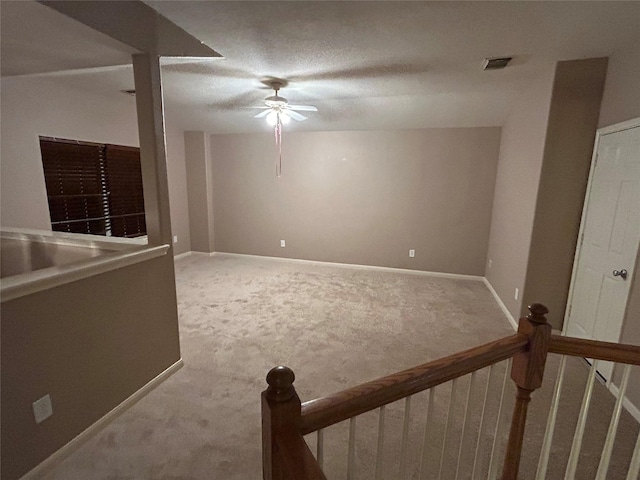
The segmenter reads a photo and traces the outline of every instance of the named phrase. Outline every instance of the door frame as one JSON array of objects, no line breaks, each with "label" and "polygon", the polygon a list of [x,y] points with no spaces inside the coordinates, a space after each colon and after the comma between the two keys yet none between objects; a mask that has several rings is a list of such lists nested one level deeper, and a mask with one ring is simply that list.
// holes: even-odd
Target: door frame
[{"label": "door frame", "polygon": [[[578,240],[574,257],[571,280],[567,298],[567,302],[563,322],[562,334],[566,335],[569,324],[569,315],[573,301],[573,297],[577,271],[580,259],[586,218],[589,206],[589,199],[591,191],[595,166],[601,139],[605,135],[640,127],[640,117],[626,121],[597,129],[596,133],[585,197],[578,236]],[[613,383],[611,378],[606,381],[607,388],[616,394],[618,389]],[[640,246],[636,255],[635,271],[638,267],[640,260]],[[631,272],[631,290],[636,283],[635,272]],[[620,329],[615,336],[618,342],[622,331],[622,323]],[[629,295],[624,310],[625,318],[628,310]]]}]

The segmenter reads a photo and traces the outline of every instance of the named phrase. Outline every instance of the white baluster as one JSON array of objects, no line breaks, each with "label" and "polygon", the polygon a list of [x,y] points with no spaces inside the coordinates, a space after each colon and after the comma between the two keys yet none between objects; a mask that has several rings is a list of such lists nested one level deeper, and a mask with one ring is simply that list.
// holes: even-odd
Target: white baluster
[{"label": "white baluster", "polygon": [[492,364],[489,368],[485,390],[481,415],[480,419],[479,428],[475,451],[474,456],[473,466],[471,476],[471,480],[475,479],[475,475],[479,453],[481,441],[484,429],[484,424],[485,414],[489,390],[489,387],[494,365]]},{"label": "white baluster", "polygon": [[602,453],[601,458],[596,476],[596,480],[605,480],[616,435],[624,398],[626,391],[631,370],[631,365],[627,364],[624,368],[622,381],[619,388],[618,396],[611,419],[605,443]]},{"label": "white baluster", "polygon": [[495,429],[488,473],[488,479],[493,480],[497,478],[498,463],[496,458],[499,438],[501,430],[502,411],[504,404],[507,380],[510,376],[511,364],[512,360],[511,357],[508,361],[505,371],[503,382],[502,391],[500,400]]},{"label": "white baluster", "polygon": [[593,360],[584,394],[583,399],[575,432],[571,450],[565,475],[565,480],[574,480],[583,437],[589,406],[591,399],[598,361],[597,360]]},{"label": "white baluster", "polygon": [[464,417],[459,447],[458,457],[457,461],[455,479],[457,480],[459,476],[459,472],[462,455],[463,445],[466,431],[468,423],[469,407],[470,400],[471,394],[475,384],[476,378],[476,370],[471,375],[470,384],[468,390],[465,404]]},{"label": "white baluster", "polygon": [[552,408],[548,418],[541,452],[536,475],[536,480],[545,480],[548,464],[553,436],[555,427],[557,414],[559,405],[566,364],[566,356],[562,355],[555,385],[552,403]]},{"label": "white baluster", "polygon": [[349,432],[348,456],[347,473],[347,480],[353,480],[355,477],[355,447],[356,425],[356,417],[350,417]]},{"label": "white baluster", "polygon": [[637,480],[639,476],[640,472],[640,432],[639,432],[631,461],[629,467],[628,473],[626,479],[627,480]]},{"label": "white baluster", "polygon": [[453,417],[452,412],[454,405],[456,393],[457,385],[458,378],[455,378],[452,383],[452,387],[451,392],[447,417],[442,445],[441,455],[439,468],[438,479],[442,478],[442,474],[444,463],[448,433],[451,428],[451,424],[453,423]]},{"label": "white baluster", "polygon": [[324,455],[323,436],[323,429],[321,429],[317,431],[317,453],[316,457],[318,464],[322,470],[323,466]]},{"label": "white baluster", "polygon": [[399,475],[399,480],[403,480],[406,476],[406,462],[408,442],[410,423],[410,418],[411,396],[405,397],[405,406],[404,415],[403,430],[401,448],[400,456]]},{"label": "white baluster", "polygon": [[382,479],[382,470],[383,448],[384,442],[385,420],[385,406],[383,405],[379,410],[379,421],[378,438],[376,460],[375,475],[375,479],[378,480]]},{"label": "white baluster", "polygon": [[429,396],[427,414],[425,422],[423,442],[422,454],[420,470],[420,480],[425,480],[427,472],[426,469],[427,458],[428,444],[428,429],[433,418],[433,414],[435,398],[435,388],[431,388],[429,391]]}]

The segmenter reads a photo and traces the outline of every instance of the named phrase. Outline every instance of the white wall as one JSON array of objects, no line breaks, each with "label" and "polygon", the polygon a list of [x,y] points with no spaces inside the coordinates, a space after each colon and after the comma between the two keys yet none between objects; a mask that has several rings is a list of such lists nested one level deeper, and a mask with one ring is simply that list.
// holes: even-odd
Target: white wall
[{"label": "white wall", "polygon": [[77,83],[70,84],[65,76],[23,77],[2,78],[1,85],[2,119],[0,151],[1,180],[0,203],[1,207],[0,225],[5,226],[42,229],[51,229],[39,144],[39,135],[103,143],[111,143],[138,147],[138,136],[135,99],[122,94],[105,96],[89,92],[79,88]]}]

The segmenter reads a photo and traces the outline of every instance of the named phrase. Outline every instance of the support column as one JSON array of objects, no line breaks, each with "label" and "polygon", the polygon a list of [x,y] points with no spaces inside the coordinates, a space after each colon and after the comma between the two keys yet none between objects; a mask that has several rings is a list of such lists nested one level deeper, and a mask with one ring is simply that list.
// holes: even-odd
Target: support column
[{"label": "support column", "polygon": [[167,162],[164,129],[164,120],[160,65],[158,56],[150,54],[134,54],[132,58],[133,63],[140,148],[141,168],[142,172],[147,230],[149,245],[172,244],[172,238],[170,217],[167,170]]}]

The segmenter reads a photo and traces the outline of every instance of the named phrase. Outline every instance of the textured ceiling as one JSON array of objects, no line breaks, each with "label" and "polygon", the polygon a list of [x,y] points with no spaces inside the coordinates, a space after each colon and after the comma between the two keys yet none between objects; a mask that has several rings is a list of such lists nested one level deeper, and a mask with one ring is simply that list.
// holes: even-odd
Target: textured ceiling
[{"label": "textured ceiling", "polygon": [[[290,130],[353,130],[502,125],[515,96],[540,69],[550,69],[557,60],[606,56],[633,42],[640,41],[640,2],[251,2],[228,2],[148,1],[148,5],[226,57],[212,60],[167,60],[163,68],[168,121],[186,128],[218,132],[267,131],[266,121],[251,118],[255,111],[247,109],[272,93],[261,83],[270,76],[287,80],[288,84],[280,93],[293,103],[317,105],[319,113],[309,112],[307,121],[286,126]],[[2,38],[3,72],[17,72],[18,57],[30,54],[19,40],[36,24],[40,32],[27,47],[45,66],[39,71],[81,67],[72,62],[86,57],[86,48],[96,47],[96,40],[52,52],[55,43],[45,41],[46,33],[57,39],[60,31],[45,31],[34,12],[22,21],[20,29],[5,27],[6,1],[2,2]],[[68,80],[86,84],[85,88],[108,88],[112,76],[113,95],[132,77],[129,70],[118,69],[100,74],[101,81],[94,84],[95,74],[77,74]],[[485,72],[480,69],[483,57],[514,55],[514,62],[505,70]],[[5,62],[6,41],[19,51]],[[80,29],[76,33],[79,39],[92,38]],[[98,56],[105,66],[114,63],[110,58]],[[100,45],[108,52],[114,53],[109,45]],[[36,67],[21,73],[38,72]]]}]

